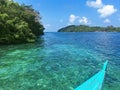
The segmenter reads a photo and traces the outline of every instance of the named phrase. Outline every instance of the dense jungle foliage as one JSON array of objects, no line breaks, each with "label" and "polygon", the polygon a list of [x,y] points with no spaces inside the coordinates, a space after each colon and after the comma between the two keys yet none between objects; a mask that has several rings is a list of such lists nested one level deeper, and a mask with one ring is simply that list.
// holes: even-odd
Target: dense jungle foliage
[{"label": "dense jungle foliage", "polygon": [[41,17],[39,16],[39,12],[35,11],[32,7],[32,6],[20,5],[12,0],[0,0],[0,44],[16,44],[20,43],[35,42],[35,41],[37,37],[38,36],[44,34],[44,31],[43,33],[44,28],[40,21]]}]

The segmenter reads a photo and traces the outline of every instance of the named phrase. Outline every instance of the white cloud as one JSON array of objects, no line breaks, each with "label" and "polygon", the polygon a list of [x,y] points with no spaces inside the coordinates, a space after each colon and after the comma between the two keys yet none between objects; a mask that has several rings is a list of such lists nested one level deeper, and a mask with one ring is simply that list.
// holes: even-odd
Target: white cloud
[{"label": "white cloud", "polygon": [[97,0],[95,1],[88,1],[86,2],[89,7],[97,8],[97,11],[100,15],[100,17],[104,18],[109,16],[113,14],[118,10],[114,8],[114,5],[104,5],[102,2],[102,0]]},{"label": "white cloud", "polygon": [[73,14],[72,13],[69,17],[69,21],[68,25],[74,24],[75,22],[79,20],[80,17]]},{"label": "white cloud", "polygon": [[73,23],[80,24],[78,23],[83,24],[89,24],[90,23],[87,17],[83,16],[84,17],[77,16],[73,14],[72,13],[69,17],[69,21],[68,25],[75,24]]},{"label": "white cloud", "polygon": [[89,23],[88,18],[83,16],[84,17],[80,18],[79,22],[83,24],[88,24]]},{"label": "white cloud", "polygon": [[48,28],[52,26],[49,24],[45,24],[47,25],[44,25],[47,30]]},{"label": "white cloud", "polygon": [[104,5],[104,6],[96,11],[101,14],[99,15],[102,17],[106,17],[111,15],[117,11],[117,9],[115,9],[113,5]]},{"label": "white cloud", "polygon": [[90,7],[97,8],[101,8],[103,6],[102,1],[103,0],[97,0],[95,1],[87,1],[87,5]]},{"label": "white cloud", "polygon": [[105,18],[104,23],[110,23],[112,22],[108,19],[106,19]]},{"label": "white cloud", "polygon": [[69,23],[72,24],[73,24],[78,17],[79,16],[76,16],[73,14],[72,13],[69,17]]}]

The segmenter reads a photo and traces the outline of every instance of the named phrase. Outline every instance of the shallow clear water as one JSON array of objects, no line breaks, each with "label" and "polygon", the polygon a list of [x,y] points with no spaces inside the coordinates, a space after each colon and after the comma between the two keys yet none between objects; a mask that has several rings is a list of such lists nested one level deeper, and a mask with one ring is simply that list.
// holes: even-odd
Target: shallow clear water
[{"label": "shallow clear water", "polygon": [[72,90],[95,74],[96,73],[102,68],[103,63],[107,60],[109,60],[106,76],[105,81],[103,86],[103,90],[120,90],[120,33],[115,33],[98,32],[94,33],[45,33],[45,35],[41,37],[40,38],[35,44],[26,44],[18,45],[0,46],[0,90]]}]

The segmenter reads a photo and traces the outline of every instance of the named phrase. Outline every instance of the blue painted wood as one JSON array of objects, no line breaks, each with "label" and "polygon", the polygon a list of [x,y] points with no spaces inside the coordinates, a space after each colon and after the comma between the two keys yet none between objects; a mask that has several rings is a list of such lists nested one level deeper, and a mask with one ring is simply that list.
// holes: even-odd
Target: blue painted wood
[{"label": "blue painted wood", "polygon": [[81,85],[76,88],[75,90],[101,90],[104,79],[107,65],[108,61],[106,61],[103,66],[102,70],[101,70],[96,74],[89,79]]}]

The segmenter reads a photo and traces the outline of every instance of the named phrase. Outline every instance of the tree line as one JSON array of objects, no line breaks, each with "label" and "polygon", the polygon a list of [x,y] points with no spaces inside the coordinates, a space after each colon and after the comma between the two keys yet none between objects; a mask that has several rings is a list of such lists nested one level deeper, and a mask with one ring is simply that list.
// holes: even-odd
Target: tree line
[{"label": "tree line", "polygon": [[72,25],[65,27],[58,30],[58,32],[120,32],[120,27],[115,27],[111,25],[111,26],[104,27],[94,26],[80,25],[76,26],[78,25]]}]

